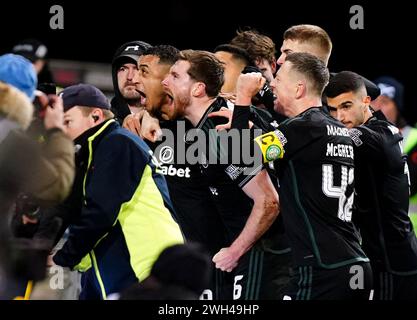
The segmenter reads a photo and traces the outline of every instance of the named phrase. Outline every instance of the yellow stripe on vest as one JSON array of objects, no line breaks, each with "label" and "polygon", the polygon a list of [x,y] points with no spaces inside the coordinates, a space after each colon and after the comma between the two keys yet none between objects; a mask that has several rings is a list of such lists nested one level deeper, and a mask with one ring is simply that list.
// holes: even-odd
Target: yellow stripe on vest
[{"label": "yellow stripe on vest", "polygon": [[163,250],[172,245],[185,242],[179,227],[172,217],[170,211],[165,207],[163,198],[152,176],[152,170],[149,165],[146,165],[139,185],[130,201],[122,205],[118,220],[119,220],[130,256],[130,263],[134,271],[137,278],[141,281],[148,277],[153,264]]}]

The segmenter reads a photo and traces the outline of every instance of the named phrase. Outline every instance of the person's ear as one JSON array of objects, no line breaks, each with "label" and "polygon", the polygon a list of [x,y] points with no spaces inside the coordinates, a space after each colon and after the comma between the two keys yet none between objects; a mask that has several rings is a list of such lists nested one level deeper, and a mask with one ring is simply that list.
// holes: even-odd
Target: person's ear
[{"label": "person's ear", "polygon": [[277,65],[276,60],[272,61],[270,63],[272,71],[272,74],[275,76],[277,69]]},{"label": "person's ear", "polygon": [[302,97],[305,93],[307,88],[306,87],[306,83],[307,82],[299,80],[301,81],[298,81],[296,87],[295,98],[298,99]]},{"label": "person's ear", "polygon": [[193,88],[191,92],[192,96],[197,97],[203,94],[204,94],[205,88],[205,84],[201,82],[196,82],[193,86]]},{"label": "person's ear", "polygon": [[371,102],[371,97],[369,96],[365,96],[367,97],[364,97],[362,101],[363,101],[363,103],[367,106],[369,106]]},{"label": "person's ear", "polygon": [[95,109],[91,114],[91,118],[93,119],[94,123],[95,123],[100,120],[100,114],[101,110],[99,109]]}]

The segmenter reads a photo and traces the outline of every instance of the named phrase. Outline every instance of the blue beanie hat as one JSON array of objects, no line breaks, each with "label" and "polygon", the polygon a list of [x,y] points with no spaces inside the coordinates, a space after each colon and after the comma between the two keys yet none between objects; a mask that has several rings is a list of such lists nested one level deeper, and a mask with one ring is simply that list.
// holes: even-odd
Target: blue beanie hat
[{"label": "blue beanie hat", "polygon": [[35,92],[37,85],[37,76],[34,67],[30,61],[23,57],[18,55],[12,54],[6,54],[1,56],[0,57],[0,80],[6,83],[15,87],[23,92],[32,100],[33,100],[35,96]]}]

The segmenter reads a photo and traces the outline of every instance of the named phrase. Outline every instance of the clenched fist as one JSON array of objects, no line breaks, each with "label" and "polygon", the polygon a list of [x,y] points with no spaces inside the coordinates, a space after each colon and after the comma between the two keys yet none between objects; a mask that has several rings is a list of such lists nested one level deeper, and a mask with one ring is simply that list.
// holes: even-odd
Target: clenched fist
[{"label": "clenched fist", "polygon": [[243,106],[252,104],[251,103],[252,98],[258,93],[265,83],[266,79],[262,75],[261,73],[255,72],[250,73],[242,74],[238,77],[236,88],[237,92],[236,101],[235,105],[243,105]]}]

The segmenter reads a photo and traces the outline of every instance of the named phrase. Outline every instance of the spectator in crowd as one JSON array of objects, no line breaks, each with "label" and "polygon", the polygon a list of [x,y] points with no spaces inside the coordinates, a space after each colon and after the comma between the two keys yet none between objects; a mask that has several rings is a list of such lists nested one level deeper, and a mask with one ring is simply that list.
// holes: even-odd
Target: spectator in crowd
[{"label": "spectator in crowd", "polygon": [[44,67],[46,63],[46,61],[48,50],[46,46],[43,43],[36,39],[25,39],[15,45],[12,49],[12,53],[23,56],[24,57],[31,61],[35,69],[37,74],[40,74]]},{"label": "spectator in crowd", "polygon": [[[32,120],[33,106],[26,95],[12,86],[0,82],[0,202],[1,210],[0,223],[2,262],[8,264],[5,272],[7,276],[3,278],[8,283],[0,283],[4,290],[0,295],[7,299],[24,293],[26,285],[20,285],[35,273],[29,271],[37,269],[39,274],[44,273],[46,260],[42,261],[42,256],[28,256],[26,261],[19,253],[12,251],[16,248],[11,228],[10,221],[15,213],[14,209],[17,198],[22,193],[28,195],[39,205],[48,206],[62,201],[67,195],[72,183],[74,173],[73,166],[73,149],[72,144],[68,145],[68,139],[63,133],[63,110],[62,101],[57,97],[51,99],[51,106],[47,107],[44,122],[48,135],[43,147],[23,133]],[[32,251],[36,251],[36,244],[27,242],[20,253],[27,254]],[[18,256],[20,261],[24,260],[27,264],[18,268],[13,258]],[[4,69],[0,73],[2,80],[10,79],[11,75],[5,76]],[[25,212],[19,212],[18,216],[22,218],[21,223],[25,223]],[[4,59],[4,57],[0,57],[0,65]],[[42,251],[36,252],[42,255]],[[36,259],[31,261],[30,257]],[[30,165],[27,164],[30,158]],[[43,247],[44,252],[47,247]],[[25,271],[21,272],[22,267]]]},{"label": "spectator in crowd", "polygon": [[115,95],[111,102],[111,109],[119,123],[122,124],[126,116],[132,113],[136,113],[142,109],[141,96],[135,89],[136,84],[134,80],[137,76],[138,71],[137,60],[144,53],[142,52],[151,47],[148,43],[141,41],[131,41],[118,48],[113,58],[112,65],[112,77]]},{"label": "spectator in crowd", "polygon": [[48,59],[48,50],[45,44],[37,39],[32,38],[30,39],[26,39],[17,43],[12,49],[12,53],[23,56],[24,57],[31,61],[36,71],[39,84],[46,83],[54,83],[53,76],[49,68]]}]

